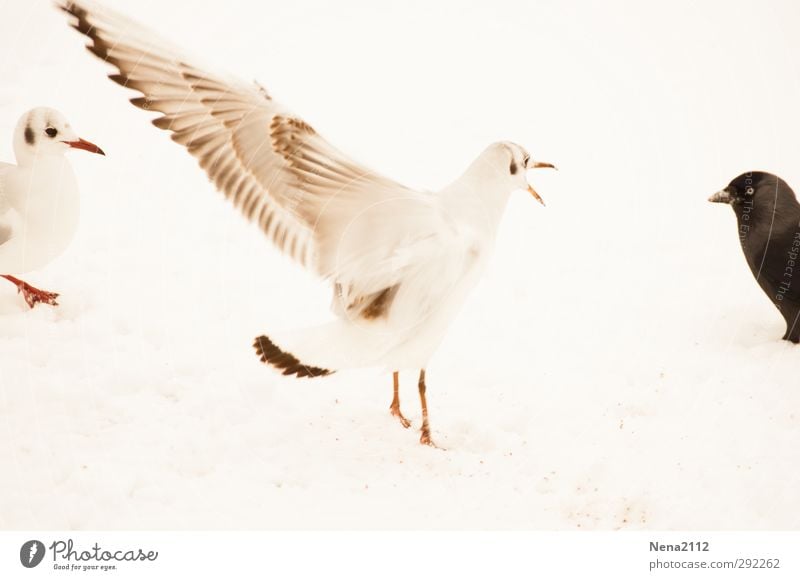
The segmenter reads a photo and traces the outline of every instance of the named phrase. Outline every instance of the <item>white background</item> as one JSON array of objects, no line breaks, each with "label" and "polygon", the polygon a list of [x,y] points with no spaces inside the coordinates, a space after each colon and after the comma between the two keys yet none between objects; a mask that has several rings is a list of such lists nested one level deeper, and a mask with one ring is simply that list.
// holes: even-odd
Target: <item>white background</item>
[{"label": "white background", "polygon": [[[435,189],[454,179],[489,142],[509,138],[561,169],[529,176],[549,205],[544,209],[521,192],[513,197],[502,226],[493,267],[468,302],[428,371],[433,436],[447,452],[421,446],[388,415],[392,377],[371,369],[314,381],[286,380],[259,363],[249,347],[255,335],[324,318],[330,291],[282,257],[215,192],[193,160],[125,100],[132,95],[104,78],[106,67],[82,49],[83,40],[48,1],[0,0],[0,158],[12,162],[11,133],[19,115],[36,104],[63,110],[80,134],[104,148],[108,157],[71,153],[82,191],[82,229],[68,253],[28,281],[62,294],[60,308],[29,311],[9,283],[0,291],[0,529],[382,528],[387,529],[797,529],[800,515],[798,348],[781,341],[783,320],[754,282],[742,256],[731,210],[705,200],[741,172],[764,168],[800,184],[799,4],[792,2],[605,2],[377,3],[108,1],[209,63],[261,83],[343,151],[407,185]],[[403,411],[420,427],[415,374],[402,374]]]}]

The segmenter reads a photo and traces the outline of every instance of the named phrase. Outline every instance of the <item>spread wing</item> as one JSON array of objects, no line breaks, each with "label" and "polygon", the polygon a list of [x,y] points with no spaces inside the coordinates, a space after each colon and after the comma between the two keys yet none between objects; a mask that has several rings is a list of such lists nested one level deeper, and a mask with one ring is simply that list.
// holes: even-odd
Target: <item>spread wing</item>
[{"label": "spread wing", "polygon": [[[415,220],[415,230],[435,231],[436,223],[425,229],[424,220],[435,222],[431,196],[404,187],[369,170],[346,157],[320,136],[312,127],[277,104],[260,85],[246,83],[198,68],[162,39],[132,21],[90,0],[58,0],[60,7],[72,17],[72,26],[90,39],[88,50],[117,69],[109,78],[142,94],[130,101],[138,107],[163,114],[152,123],[172,133],[171,138],[187,148],[214,183],[248,218],[256,222],[280,249],[352,293],[351,301],[389,287],[398,270],[393,250],[376,249],[375,236],[392,246],[406,238],[409,220]],[[354,231],[347,230],[355,217],[366,214],[371,218],[360,220]],[[372,280],[367,281],[362,273],[370,272]],[[345,230],[349,241],[341,244]]]}]

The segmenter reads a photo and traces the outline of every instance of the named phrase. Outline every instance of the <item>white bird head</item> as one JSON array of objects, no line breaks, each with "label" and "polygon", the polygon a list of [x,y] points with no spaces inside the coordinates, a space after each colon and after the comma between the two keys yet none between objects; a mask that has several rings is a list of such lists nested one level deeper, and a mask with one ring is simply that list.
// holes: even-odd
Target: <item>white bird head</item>
[{"label": "white bird head", "polygon": [[489,163],[493,170],[499,176],[505,176],[509,183],[509,188],[527,190],[537,200],[544,205],[543,200],[527,180],[527,170],[537,168],[556,168],[551,164],[546,162],[534,161],[529,153],[521,146],[515,143],[507,141],[492,143],[481,156],[482,160]]},{"label": "white bird head", "polygon": [[71,148],[81,149],[94,153],[105,155],[102,149],[90,142],[80,138],[63,115],[54,109],[43,107],[38,107],[27,112],[20,119],[15,130],[13,145],[18,164],[23,165],[33,160],[38,156],[59,156]]}]

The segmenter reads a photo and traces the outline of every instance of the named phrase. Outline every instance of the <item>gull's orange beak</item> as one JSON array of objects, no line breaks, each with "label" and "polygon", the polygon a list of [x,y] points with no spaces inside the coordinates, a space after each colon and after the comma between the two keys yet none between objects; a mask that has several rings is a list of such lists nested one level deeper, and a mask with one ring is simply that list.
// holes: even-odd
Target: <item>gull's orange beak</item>
[{"label": "gull's orange beak", "polygon": [[[557,169],[554,165],[549,163],[543,162],[533,162],[529,165],[528,169],[543,168],[548,168]],[[541,197],[529,183],[528,186],[528,192],[538,201],[544,206],[546,205]]]},{"label": "gull's orange beak", "polygon": [[101,148],[94,144],[90,142],[80,138],[75,141],[64,141],[67,145],[73,148],[80,149],[105,156],[105,154]]},{"label": "gull's orange beak", "polygon": [[539,195],[529,183],[528,188],[529,193],[544,206],[546,205],[540,195]]}]

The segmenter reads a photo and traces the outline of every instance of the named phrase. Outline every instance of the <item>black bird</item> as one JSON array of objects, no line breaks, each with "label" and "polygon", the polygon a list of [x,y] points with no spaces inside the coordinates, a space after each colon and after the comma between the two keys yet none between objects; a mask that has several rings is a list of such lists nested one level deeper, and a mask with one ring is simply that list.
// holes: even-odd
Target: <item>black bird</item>
[{"label": "black bird", "polygon": [[785,319],[787,326],[783,339],[797,344],[800,340],[800,262],[800,206],[794,192],[784,180],[770,173],[753,171],[738,176],[725,188],[710,197],[710,202],[730,204],[737,218],[740,242],[749,266],[758,283]]}]

